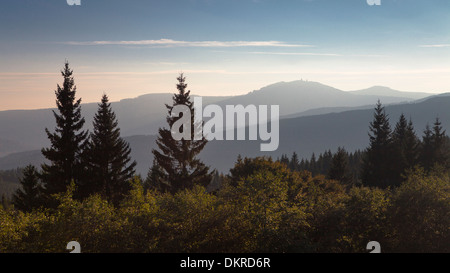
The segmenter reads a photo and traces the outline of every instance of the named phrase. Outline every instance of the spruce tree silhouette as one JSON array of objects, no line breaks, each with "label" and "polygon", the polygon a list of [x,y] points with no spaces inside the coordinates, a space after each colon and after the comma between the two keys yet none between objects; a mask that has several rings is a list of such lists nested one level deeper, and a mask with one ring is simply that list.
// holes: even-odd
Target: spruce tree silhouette
[{"label": "spruce tree silhouette", "polygon": [[129,180],[133,178],[135,171],[136,162],[131,160],[131,150],[128,143],[123,140],[120,135],[120,130],[116,116],[112,110],[109,101],[108,96],[104,94],[100,104],[98,104],[98,110],[94,117],[93,126],[93,132],[90,136],[90,140],[86,148],[84,155],[87,177],[82,180],[86,182],[80,187],[81,195],[86,198],[89,194],[97,193],[115,205],[119,203],[131,188]]},{"label": "spruce tree silhouette", "polygon": [[45,130],[51,143],[51,148],[42,148],[42,153],[46,159],[50,162],[49,164],[43,163],[41,177],[44,187],[44,193],[48,200],[46,205],[50,206],[55,205],[50,195],[66,191],[67,187],[72,181],[77,185],[80,183],[82,170],[81,154],[86,144],[88,132],[82,130],[85,120],[81,115],[81,99],[75,100],[76,92],[76,87],[74,83],[73,72],[69,67],[67,60],[61,73],[64,79],[62,87],[58,84],[55,93],[58,112],[52,111],[56,121],[55,133],[51,133],[47,128]]},{"label": "spruce tree silhouette", "polygon": [[375,108],[374,118],[369,127],[369,136],[370,144],[366,151],[366,155],[363,162],[362,175],[362,182],[367,186],[377,186],[383,188],[388,187],[392,182],[392,168],[390,152],[392,147],[391,134],[391,130],[388,117],[380,101],[379,100]]},{"label": "spruce tree silhouette", "polygon": [[28,165],[23,171],[23,176],[20,180],[21,187],[13,194],[12,198],[12,202],[15,208],[22,211],[26,212],[30,212],[34,209],[38,209],[42,205],[42,185],[40,184],[38,171],[34,166]]},{"label": "spruce tree silhouette", "polygon": [[[181,73],[177,79],[178,81],[177,88],[178,92],[173,95],[173,105],[166,105],[168,112],[167,122],[170,129],[162,128],[159,129],[159,135],[156,142],[159,150],[155,149],[151,152],[154,154],[157,166],[162,170],[158,171],[159,177],[154,179],[161,185],[154,185],[164,191],[168,191],[174,193],[181,190],[191,188],[196,184],[201,185],[206,187],[212,180],[212,175],[209,171],[209,169],[197,156],[203,149],[208,142],[203,136],[201,140],[194,140],[194,134],[196,126],[202,126],[194,122],[194,107],[190,97],[190,91],[186,90],[187,86],[184,75]],[[171,130],[173,124],[182,117],[172,117],[172,110],[175,105],[185,105],[190,109],[191,117],[191,140],[182,139],[177,141],[172,137]]]}]

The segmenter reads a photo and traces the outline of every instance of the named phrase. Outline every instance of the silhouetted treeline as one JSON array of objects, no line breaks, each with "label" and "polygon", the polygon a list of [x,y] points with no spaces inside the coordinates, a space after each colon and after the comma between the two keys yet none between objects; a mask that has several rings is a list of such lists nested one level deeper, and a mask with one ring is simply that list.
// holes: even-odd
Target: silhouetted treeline
[{"label": "silhouetted treeline", "polygon": [[16,169],[6,170],[0,170],[0,188],[1,204],[5,207],[9,207],[11,206],[11,202],[12,194],[16,191],[19,186],[20,179],[23,175],[24,168],[16,168]]},{"label": "silhouetted treeline", "polygon": [[337,171],[338,167],[342,169],[346,176],[345,178],[348,184],[361,184],[360,176],[360,172],[363,160],[364,153],[359,150],[352,152],[348,152],[343,148],[339,147],[336,153],[332,153],[330,149],[316,156],[314,152],[309,159],[302,158],[300,161],[298,154],[295,152],[289,157],[285,154],[278,158],[277,160],[287,166],[290,170],[297,171],[308,171],[315,175],[324,175],[330,178],[332,177],[337,178],[335,173],[330,173],[330,171]]},{"label": "silhouetted treeline", "polygon": [[407,120],[403,113],[392,131],[389,118],[380,102],[378,102],[374,112],[374,118],[369,127],[369,147],[362,151],[348,152],[340,146],[334,154],[329,150],[316,156],[314,152],[309,159],[300,159],[296,151],[290,156],[284,154],[278,160],[293,170],[308,170],[314,175],[321,174],[331,179],[336,179],[342,181],[346,184],[359,184],[384,188],[389,187],[397,187],[406,179],[405,174],[415,167],[423,167],[427,173],[435,169],[446,171],[450,170],[450,138],[446,135],[446,131],[442,128],[440,119],[436,118],[432,126],[427,125],[420,139],[416,134],[412,120]]},{"label": "silhouetted treeline", "polygon": [[0,170],[0,182],[17,183],[19,182],[21,176],[22,176],[24,169],[22,168],[15,168],[17,169],[5,170]]}]

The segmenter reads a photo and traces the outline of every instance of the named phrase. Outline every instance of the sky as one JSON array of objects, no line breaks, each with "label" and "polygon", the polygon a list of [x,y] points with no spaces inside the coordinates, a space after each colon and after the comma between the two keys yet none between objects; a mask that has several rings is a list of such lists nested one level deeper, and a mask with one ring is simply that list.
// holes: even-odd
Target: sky
[{"label": "sky", "polygon": [[223,96],[244,94],[281,81],[307,80],[320,82],[346,91],[364,89],[376,85],[387,86],[397,90],[436,93],[450,92],[450,0],[381,0],[380,6],[369,6],[366,0],[118,0],[81,0],[81,6],[69,6],[66,0],[7,0],[0,3],[0,110],[48,108],[55,107],[55,87],[63,82],[60,72],[66,59],[74,71],[77,94],[84,103],[100,101],[102,94],[107,93],[111,101],[136,97],[143,94],[176,92],[176,78],[181,71],[186,76],[188,87],[193,94],[205,96]]}]

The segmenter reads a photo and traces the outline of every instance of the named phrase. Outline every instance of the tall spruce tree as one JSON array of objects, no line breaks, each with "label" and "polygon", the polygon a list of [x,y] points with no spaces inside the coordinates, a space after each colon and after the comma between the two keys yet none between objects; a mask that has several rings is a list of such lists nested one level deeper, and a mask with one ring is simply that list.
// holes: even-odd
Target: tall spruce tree
[{"label": "tall spruce tree", "polygon": [[[212,176],[207,166],[196,157],[203,149],[208,142],[203,136],[201,140],[194,140],[194,134],[196,131],[196,126],[202,126],[194,122],[194,107],[190,97],[190,91],[186,90],[187,86],[184,75],[180,74],[178,78],[177,88],[178,92],[173,95],[173,105],[166,105],[168,112],[167,122],[170,129],[162,128],[159,129],[159,135],[156,142],[160,151],[155,149],[152,151],[156,160],[157,164],[162,170],[162,174],[159,181],[164,180],[163,184],[168,185],[168,191],[174,193],[182,189],[191,188],[197,184],[202,185],[206,187],[212,180]],[[190,109],[191,117],[191,135],[190,139],[175,140],[172,136],[171,129],[175,122],[182,117],[172,117],[172,111],[175,105],[185,105]]]},{"label": "tall spruce tree", "polygon": [[388,117],[380,101],[378,101],[376,107],[375,106],[374,118],[369,127],[369,136],[370,144],[366,151],[366,155],[363,162],[362,175],[362,182],[368,186],[377,186],[383,188],[390,186],[392,182],[392,169],[390,151],[391,153],[391,130]]},{"label": "tall spruce tree", "polygon": [[47,205],[51,206],[56,204],[51,201],[51,195],[66,191],[68,185],[73,181],[75,185],[79,185],[81,178],[82,169],[81,154],[86,144],[88,132],[82,130],[85,120],[81,115],[81,99],[75,100],[76,92],[76,88],[73,77],[73,71],[69,67],[67,60],[61,73],[64,79],[62,87],[58,84],[55,93],[58,112],[52,111],[56,121],[55,133],[51,133],[47,128],[45,130],[50,141],[51,147],[42,149],[42,155],[51,163],[42,165],[41,179],[43,183],[45,196],[49,199]]},{"label": "tall spruce tree", "polygon": [[392,184],[397,187],[403,181],[403,177],[405,170],[413,168],[417,164],[418,154],[419,153],[418,148],[419,142],[414,130],[414,128],[411,120],[408,122],[402,113],[399,119],[392,134],[392,177],[393,181]]},{"label": "tall spruce tree", "polygon": [[131,188],[129,181],[134,177],[136,162],[130,159],[131,150],[128,143],[121,138],[116,116],[112,109],[107,95],[104,94],[98,107],[98,110],[94,117],[93,126],[93,132],[90,136],[90,140],[84,155],[85,160],[87,177],[84,179],[85,183],[80,187],[81,196],[86,197],[91,194],[98,193],[109,201],[118,206],[118,204]]},{"label": "tall spruce tree", "polygon": [[26,212],[30,212],[34,209],[36,209],[43,205],[42,202],[42,186],[39,180],[39,175],[35,167],[29,164],[23,171],[23,176],[20,180],[21,187],[13,194],[12,198],[12,202],[15,208],[22,211]]}]

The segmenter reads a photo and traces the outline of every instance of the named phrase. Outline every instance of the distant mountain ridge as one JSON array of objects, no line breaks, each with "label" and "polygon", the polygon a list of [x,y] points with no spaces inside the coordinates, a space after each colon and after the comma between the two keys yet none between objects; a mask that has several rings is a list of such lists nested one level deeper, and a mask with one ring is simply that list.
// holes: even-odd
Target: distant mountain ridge
[{"label": "distant mountain ridge", "polygon": [[414,100],[422,99],[430,96],[434,94],[432,94],[423,92],[410,92],[394,90],[388,87],[380,86],[374,86],[366,89],[353,91],[349,91],[349,93],[360,95],[382,96],[387,97],[406,97],[411,99]]},{"label": "distant mountain ridge", "polygon": [[[260,152],[259,141],[210,141],[200,155],[201,159],[208,165],[226,173],[233,165],[238,155],[251,157],[263,155],[268,155],[276,158],[284,154],[291,155],[294,150],[302,157],[310,157],[312,153],[319,153],[329,149],[335,151],[340,145],[350,151],[367,148],[368,142],[368,131],[369,123],[373,118],[373,109],[375,101],[370,109],[360,109],[324,114],[280,119],[280,145],[278,151],[266,153]],[[404,113],[406,117],[412,119],[417,133],[420,138],[427,123],[432,124],[436,117],[440,118],[444,129],[450,128],[450,95],[443,95],[417,101],[399,104],[386,105],[386,111],[390,119],[391,127],[394,127],[401,113]],[[132,156],[138,163],[137,170],[142,176],[146,175],[153,158],[151,151],[155,146],[156,135],[136,135],[125,137],[125,140],[129,142],[132,150]],[[0,169],[9,169],[22,166],[28,161],[39,164],[43,159],[38,150],[17,154],[12,154],[6,157],[0,158]]]},{"label": "distant mountain ridge", "polygon": [[[371,88],[371,94],[354,94],[319,83],[299,80],[301,81],[281,82],[270,85],[244,95],[236,96],[203,96],[203,106],[213,103],[221,106],[242,104],[269,105],[280,105],[280,116],[293,115],[302,112],[301,116],[309,115],[308,111],[314,111],[314,109],[323,109],[313,114],[322,114],[330,112],[330,107],[346,110],[356,107],[372,105],[379,99],[386,104],[403,102],[413,100],[406,95],[402,97],[384,96],[385,95],[398,95],[402,92],[389,89],[390,94],[383,89],[383,96],[374,95],[375,89]],[[51,109],[39,109],[35,110],[18,110],[0,111],[0,157],[8,154],[38,149],[50,145],[44,130],[44,128],[51,130],[56,126]],[[117,102],[112,102],[112,107],[118,118],[122,136],[143,135],[156,134],[160,127],[165,126],[167,110],[164,104],[171,103],[173,93],[154,93],[140,96],[136,98],[124,99]],[[82,104],[82,114],[86,120],[85,129],[92,130],[92,120],[97,108],[97,103]]]},{"label": "distant mountain ridge", "polygon": [[[403,92],[392,90],[392,95],[383,91],[384,94],[376,94],[377,89],[373,89],[371,94],[362,94],[345,91],[316,82],[299,80],[290,82],[279,82],[241,96],[235,96],[217,103],[222,106],[227,105],[247,104],[264,105],[280,105],[280,116],[290,115],[318,108],[335,107],[351,107],[367,105],[371,105],[379,99],[387,104],[413,101],[416,99],[411,97],[409,93],[404,96],[398,96]],[[420,94],[418,97],[423,98]]]}]

